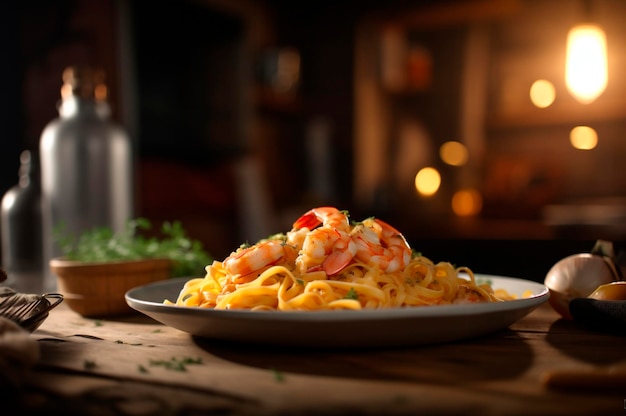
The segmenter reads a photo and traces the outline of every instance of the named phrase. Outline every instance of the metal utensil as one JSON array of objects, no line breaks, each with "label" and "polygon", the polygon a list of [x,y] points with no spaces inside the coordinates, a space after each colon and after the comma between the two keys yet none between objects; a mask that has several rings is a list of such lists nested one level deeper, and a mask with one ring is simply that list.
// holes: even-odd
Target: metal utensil
[{"label": "metal utensil", "polygon": [[58,293],[52,293],[41,295],[19,293],[9,288],[0,288],[0,316],[11,320],[30,332],[35,331],[43,322],[47,317],[50,311],[63,301],[63,295]]}]

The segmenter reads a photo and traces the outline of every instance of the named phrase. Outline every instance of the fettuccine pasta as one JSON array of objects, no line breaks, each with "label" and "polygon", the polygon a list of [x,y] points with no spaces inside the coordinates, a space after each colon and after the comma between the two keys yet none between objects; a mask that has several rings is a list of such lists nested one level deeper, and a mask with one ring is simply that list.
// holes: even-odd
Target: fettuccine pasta
[{"label": "fettuccine pasta", "polygon": [[278,234],[250,246],[242,246],[223,261],[215,261],[206,267],[206,277],[191,279],[186,282],[174,303],[166,299],[165,304],[220,309],[237,309],[283,311],[350,310],[410,307],[472,302],[495,302],[512,299],[508,293],[494,290],[489,284],[477,282],[471,270],[465,267],[456,268],[447,262],[436,263],[412,250],[398,231],[384,222],[370,218],[359,223],[350,223],[346,213],[331,207],[322,207],[311,210],[294,223],[294,228],[286,234]]}]

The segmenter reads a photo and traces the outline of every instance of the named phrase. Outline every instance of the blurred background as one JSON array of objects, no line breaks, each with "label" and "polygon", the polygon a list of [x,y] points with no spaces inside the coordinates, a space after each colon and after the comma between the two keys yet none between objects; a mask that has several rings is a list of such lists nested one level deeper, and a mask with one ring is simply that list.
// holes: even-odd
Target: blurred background
[{"label": "blurred background", "polygon": [[[177,220],[218,259],[226,256],[241,243],[289,229],[297,217],[314,206],[332,205],[349,210],[353,220],[376,215],[401,230],[414,248],[435,261],[446,260],[481,272],[542,280],[551,265],[566,255],[590,250],[597,239],[623,241],[626,231],[626,3],[621,0],[363,0],[359,1],[209,0],[26,0],[3,2],[0,17],[3,85],[1,120],[0,189],[5,192],[17,183],[20,153],[26,149],[37,151],[42,128],[57,115],[62,70],[68,65],[89,64],[105,68],[113,118],[125,127],[132,139],[135,152],[135,214],[155,221]],[[566,83],[567,38],[570,28],[590,21],[602,29],[606,40],[604,67],[595,90],[578,97]],[[590,51],[584,54],[583,63],[596,58]]]}]

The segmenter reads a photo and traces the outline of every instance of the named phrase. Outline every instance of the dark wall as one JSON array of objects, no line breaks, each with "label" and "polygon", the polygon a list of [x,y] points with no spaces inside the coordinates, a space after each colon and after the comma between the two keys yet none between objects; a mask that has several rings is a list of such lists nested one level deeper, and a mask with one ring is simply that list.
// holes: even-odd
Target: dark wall
[{"label": "dark wall", "polygon": [[545,240],[519,240],[431,239],[422,240],[406,236],[414,249],[435,262],[443,261],[449,262],[458,267],[464,266],[468,267],[475,273],[512,277],[542,282],[553,265],[563,258],[573,254],[588,252],[593,248],[595,241],[591,240],[567,240],[563,239]]},{"label": "dark wall", "polygon": [[234,17],[218,12],[195,2],[147,2],[137,1],[131,3],[131,27],[135,66],[139,132],[139,156],[159,157],[205,166],[219,163],[220,159],[238,150],[237,126],[239,86],[237,76],[237,51],[244,35],[243,24]]},{"label": "dark wall", "polygon": [[8,189],[16,184],[19,164],[19,153],[26,145],[23,135],[23,122],[20,97],[22,78],[22,60],[20,55],[19,30],[19,12],[16,2],[11,1],[0,4],[0,47],[3,57],[3,63],[0,67],[0,78],[3,84],[2,93],[0,97],[0,123],[2,130],[0,157],[0,194],[4,194]]},{"label": "dark wall", "polygon": [[[7,0],[0,5],[1,40],[3,59],[1,72],[3,84],[1,122],[3,135],[0,156],[0,192],[4,193],[9,187],[17,183],[17,172],[20,152],[25,149],[37,150],[41,132],[49,121],[58,116],[57,105],[60,98],[61,77],[63,69],[68,66],[86,64],[102,67],[107,73],[107,83],[114,102],[117,81],[114,61],[115,49],[115,12],[113,0],[88,1],[84,0]],[[118,108],[113,107],[114,114]]]}]

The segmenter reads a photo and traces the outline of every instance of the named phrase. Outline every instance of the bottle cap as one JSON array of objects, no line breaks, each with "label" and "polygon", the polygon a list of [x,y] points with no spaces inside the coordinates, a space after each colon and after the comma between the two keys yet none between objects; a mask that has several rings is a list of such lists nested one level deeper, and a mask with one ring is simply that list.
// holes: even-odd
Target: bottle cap
[{"label": "bottle cap", "polygon": [[70,66],[65,69],[62,74],[63,84],[61,91],[61,97],[64,99],[75,96],[94,99],[97,101],[103,101],[107,99],[107,88],[105,82],[105,73],[103,69],[86,66]]}]

